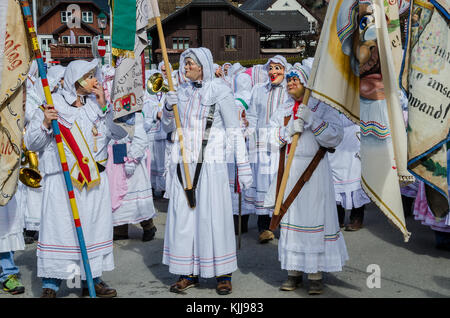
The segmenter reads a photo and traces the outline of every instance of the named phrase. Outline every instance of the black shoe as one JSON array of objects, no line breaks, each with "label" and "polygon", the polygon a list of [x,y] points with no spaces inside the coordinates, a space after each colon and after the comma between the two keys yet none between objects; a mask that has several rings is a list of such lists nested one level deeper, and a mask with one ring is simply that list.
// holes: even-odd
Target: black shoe
[{"label": "black shoe", "polygon": [[35,241],[34,237],[35,237],[37,231],[35,231],[25,230],[23,234],[24,238],[25,244],[33,244]]},{"label": "black shoe", "polygon": [[48,288],[44,288],[42,294],[40,298],[56,298],[56,291],[52,289]]},{"label": "black shoe", "polygon": [[148,230],[144,230],[143,232],[142,241],[146,242],[149,241],[153,240],[155,236],[157,229],[155,225],[154,227]]},{"label": "black shoe", "polygon": [[323,287],[324,287],[322,278],[319,280],[308,280],[309,282],[309,287],[308,291],[309,295],[318,295],[323,293]]},{"label": "black shoe", "polygon": [[288,276],[288,279],[281,285],[280,290],[285,291],[292,291],[296,289],[302,282],[303,281],[303,277],[301,276]]}]

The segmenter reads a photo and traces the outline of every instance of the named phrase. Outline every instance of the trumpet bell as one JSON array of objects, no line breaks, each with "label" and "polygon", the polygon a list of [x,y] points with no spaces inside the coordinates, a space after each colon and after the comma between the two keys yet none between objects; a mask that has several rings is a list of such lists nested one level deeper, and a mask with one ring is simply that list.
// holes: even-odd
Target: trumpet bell
[{"label": "trumpet bell", "polygon": [[147,90],[149,94],[154,95],[155,95],[160,92],[168,92],[169,90],[168,86],[164,84],[164,80],[162,75],[160,73],[156,73],[152,75],[151,75],[147,82]]},{"label": "trumpet bell", "polygon": [[34,188],[38,188],[41,187],[40,182],[43,179],[38,169],[39,160],[37,153],[27,150],[23,143],[23,150],[24,158],[21,163],[23,165],[29,164],[29,167],[24,167],[20,169],[19,174],[19,180],[27,186]]},{"label": "trumpet bell", "polygon": [[31,168],[21,168],[19,174],[19,180],[27,186],[34,188],[39,188],[41,187],[40,182],[42,180],[42,176],[40,174],[38,170]]}]

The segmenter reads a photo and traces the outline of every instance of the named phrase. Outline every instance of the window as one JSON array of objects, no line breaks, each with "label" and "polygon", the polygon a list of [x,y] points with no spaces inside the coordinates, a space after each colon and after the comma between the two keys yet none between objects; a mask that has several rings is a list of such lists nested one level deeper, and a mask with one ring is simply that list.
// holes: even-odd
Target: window
[{"label": "window", "polygon": [[93,12],[89,11],[85,11],[83,12],[82,13],[82,21],[86,23],[93,23]]},{"label": "window", "polygon": [[63,23],[67,23],[71,18],[71,12],[69,11],[61,11],[61,22]]},{"label": "window", "polygon": [[[61,36],[61,42],[65,44],[71,44],[70,41],[70,36]],[[74,42],[73,44],[75,44]]]},{"label": "window", "polygon": [[50,51],[50,44],[52,43],[52,39],[50,38],[45,38],[41,39],[41,46],[42,50],[46,51]]},{"label": "window", "polygon": [[79,44],[91,44],[91,36],[79,36],[78,41]]},{"label": "window", "polygon": [[189,48],[189,44],[190,38],[186,37],[174,37],[176,38],[172,38],[173,45],[172,48],[178,50],[184,50]]},{"label": "window", "polygon": [[106,44],[106,52],[110,52],[111,50],[109,45],[110,41],[109,43],[110,40],[108,39],[104,39],[104,40]]},{"label": "window", "polygon": [[226,35],[225,38],[225,49],[228,50],[236,50],[237,48],[237,46],[236,35]]}]

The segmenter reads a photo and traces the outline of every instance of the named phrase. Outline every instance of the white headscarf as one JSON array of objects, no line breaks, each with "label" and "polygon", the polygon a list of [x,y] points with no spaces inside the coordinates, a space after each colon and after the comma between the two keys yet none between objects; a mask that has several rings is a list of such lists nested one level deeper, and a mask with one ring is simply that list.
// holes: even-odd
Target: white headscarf
[{"label": "white headscarf", "polygon": [[[283,65],[284,69],[284,78],[282,82],[280,84],[281,86],[285,86],[286,84],[286,75],[288,72],[290,68],[291,64],[290,65],[284,57],[280,55],[276,55],[268,60],[266,64],[264,64],[264,69],[268,75],[270,65],[271,63],[275,63]],[[272,86],[272,84],[270,81],[269,82]]]},{"label": "white headscarf", "polygon": [[203,82],[213,81],[215,74],[214,69],[214,65],[212,55],[210,50],[206,48],[201,47],[199,48],[191,48],[186,50],[181,54],[180,58],[180,62],[179,71],[180,69],[185,76],[185,59],[192,56],[189,55],[194,55],[200,64],[202,68],[203,74]]},{"label": "white headscarf", "polygon": [[294,76],[298,77],[301,83],[305,86],[306,86],[310,75],[314,58],[308,58],[303,60],[301,64],[297,62],[298,63],[295,63],[293,68],[292,68],[286,73],[286,77],[290,77]]},{"label": "white headscarf", "polygon": [[71,105],[76,101],[77,97],[76,89],[74,84],[86,74],[93,70],[96,70],[98,65],[98,59],[94,59],[90,62],[82,60],[77,60],[70,62],[65,71],[64,76],[64,89],[62,90],[62,94],[67,102]]},{"label": "white headscarf", "polygon": [[[205,105],[212,105],[229,94],[232,94],[231,89],[225,84],[223,80],[215,77],[213,58],[211,52],[208,48],[201,47],[199,48],[191,48],[184,51],[180,57],[179,70],[185,77],[185,59],[190,56],[194,55],[199,62],[203,72],[202,86],[201,90],[202,102]],[[190,94],[189,91],[194,86],[190,85],[185,85],[179,89],[179,94]],[[188,79],[187,79],[188,83],[193,83]]]},{"label": "white headscarf", "polygon": [[284,69],[285,67],[285,72],[286,74],[291,65],[287,62],[286,58],[280,55],[276,55],[275,57],[269,58],[266,64],[264,64],[264,69],[265,69],[267,73],[269,70],[270,63],[277,63],[283,65]]},{"label": "white headscarf", "polygon": [[[59,65],[55,65],[48,70],[47,75],[47,79],[50,91],[51,93],[56,88],[60,81],[64,76],[65,72],[65,67]],[[45,96],[43,88],[42,83],[39,79],[35,84],[35,90],[39,97],[43,104],[44,101],[45,103]]]},{"label": "white headscarf", "polygon": [[244,67],[239,63],[235,63],[229,68],[228,72],[229,76],[233,76],[243,72],[245,72],[246,68]]}]

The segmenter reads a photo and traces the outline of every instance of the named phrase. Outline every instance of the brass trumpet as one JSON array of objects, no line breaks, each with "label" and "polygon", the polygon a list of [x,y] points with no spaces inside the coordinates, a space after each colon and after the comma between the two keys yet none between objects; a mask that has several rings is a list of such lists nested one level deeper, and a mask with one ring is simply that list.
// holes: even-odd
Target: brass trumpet
[{"label": "brass trumpet", "polygon": [[155,74],[151,75],[147,82],[147,90],[149,94],[154,95],[155,95],[160,92],[164,92],[165,93],[169,91],[169,89],[168,85],[164,84],[164,80],[162,74],[160,73],[153,73]]},{"label": "brass trumpet", "polygon": [[43,179],[38,168],[38,156],[36,152],[29,151],[26,147],[24,143],[22,144],[23,150],[24,158],[21,162],[21,165],[24,166],[29,165],[29,167],[24,167],[20,169],[19,176],[19,180],[27,186],[34,188],[38,188],[41,187],[40,182]]}]

